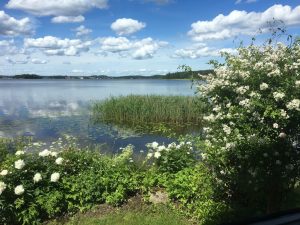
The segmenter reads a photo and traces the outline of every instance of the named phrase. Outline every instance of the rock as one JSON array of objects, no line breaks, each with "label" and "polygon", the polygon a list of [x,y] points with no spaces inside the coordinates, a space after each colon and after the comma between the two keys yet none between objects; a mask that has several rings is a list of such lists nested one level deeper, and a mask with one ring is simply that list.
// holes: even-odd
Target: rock
[{"label": "rock", "polygon": [[167,193],[160,191],[158,191],[154,193],[150,193],[149,202],[154,203],[152,204],[157,204],[161,203],[162,204],[166,204],[168,201],[169,200],[168,195]]}]

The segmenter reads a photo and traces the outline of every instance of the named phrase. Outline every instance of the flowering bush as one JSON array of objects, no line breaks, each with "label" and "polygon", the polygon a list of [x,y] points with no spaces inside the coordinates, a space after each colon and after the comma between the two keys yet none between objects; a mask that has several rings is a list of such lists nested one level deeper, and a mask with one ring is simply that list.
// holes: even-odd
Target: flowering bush
[{"label": "flowering bush", "polygon": [[[97,152],[87,151],[81,151],[73,147],[64,150],[54,151],[54,148],[37,151],[30,150],[26,147],[19,149],[13,154],[8,154],[5,161],[0,164],[0,218],[1,224],[37,224],[44,220],[58,216],[64,213],[70,213],[91,208],[97,204],[106,202],[113,204],[117,204],[123,201],[133,192],[137,189],[136,172],[134,165],[131,161],[133,151],[131,146],[124,148],[123,153],[112,157],[105,156]],[[41,149],[43,144],[31,145]]]},{"label": "flowering bush", "polygon": [[211,112],[203,118],[208,122],[208,127],[204,128],[206,136],[206,150],[202,155],[203,159],[208,163],[218,184],[222,188],[226,198],[239,201],[246,205],[253,200],[257,200],[257,193],[262,193],[260,200],[264,203],[259,207],[266,207],[269,212],[277,210],[286,190],[292,189],[298,176],[298,170],[300,161],[297,136],[300,130],[300,42],[296,41],[289,46],[279,43],[275,45],[270,43],[259,47],[254,45],[239,48],[236,54],[225,54],[225,64],[212,62],[215,67],[214,73],[203,77],[207,82],[199,87],[199,92],[202,98],[208,102]]},{"label": "flowering bush", "polygon": [[152,143],[147,144],[148,149],[147,161],[150,161],[157,166],[158,170],[162,172],[166,172],[175,173],[187,167],[190,167],[196,164],[196,153],[194,150],[191,142],[180,142],[178,145],[174,142],[167,146],[163,145],[159,145],[157,142]]}]

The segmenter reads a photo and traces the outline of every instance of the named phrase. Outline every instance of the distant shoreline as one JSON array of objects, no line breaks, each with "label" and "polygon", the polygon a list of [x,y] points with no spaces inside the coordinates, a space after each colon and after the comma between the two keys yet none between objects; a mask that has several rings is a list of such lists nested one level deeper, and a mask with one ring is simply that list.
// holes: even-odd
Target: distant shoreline
[{"label": "distant shoreline", "polygon": [[32,80],[48,79],[65,80],[111,80],[132,79],[164,79],[169,80],[167,79],[178,80],[195,79],[199,79],[198,73],[199,74],[205,75],[212,72],[212,70],[198,70],[200,71],[183,72],[179,72],[169,73],[165,75],[157,75],[145,76],[139,75],[117,76],[98,75],[84,76],[72,76],[62,75],[44,76],[33,74],[23,74],[11,76],[4,75],[0,75],[0,79],[7,80],[29,79]]}]

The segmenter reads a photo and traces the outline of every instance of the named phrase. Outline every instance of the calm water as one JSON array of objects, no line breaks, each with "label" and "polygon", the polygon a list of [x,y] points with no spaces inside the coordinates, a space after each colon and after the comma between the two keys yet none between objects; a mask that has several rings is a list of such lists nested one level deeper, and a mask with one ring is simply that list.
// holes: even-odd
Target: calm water
[{"label": "calm water", "polygon": [[173,80],[0,80],[0,137],[32,136],[35,140],[48,141],[52,141],[65,134],[71,135],[77,137],[81,143],[88,144],[100,144],[106,146],[108,150],[117,151],[120,147],[124,147],[128,144],[134,144],[137,150],[144,149],[144,145],[155,140],[166,143],[171,141],[166,138],[160,136],[150,135],[140,135],[128,130],[102,124],[93,125],[90,121],[90,114],[89,107],[93,101],[102,100],[111,96],[134,94],[186,95],[193,95],[195,90],[191,90],[191,81]]}]

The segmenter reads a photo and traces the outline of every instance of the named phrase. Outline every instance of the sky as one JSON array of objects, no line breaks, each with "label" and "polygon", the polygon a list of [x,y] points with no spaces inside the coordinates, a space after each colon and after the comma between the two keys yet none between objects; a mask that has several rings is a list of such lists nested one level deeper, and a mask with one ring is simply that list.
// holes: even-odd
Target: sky
[{"label": "sky", "polygon": [[220,52],[225,51],[233,53],[242,40],[247,45],[253,36],[257,36],[257,42],[261,44],[268,35],[269,25],[274,20],[283,22],[290,35],[297,36],[300,32],[300,0],[135,0],[1,0],[0,5],[0,75],[13,75],[27,73],[43,75],[108,75],[112,76],[131,75],[152,75],[178,71],[178,65],[189,65],[195,70],[211,68],[208,63],[211,59],[221,60]]}]

